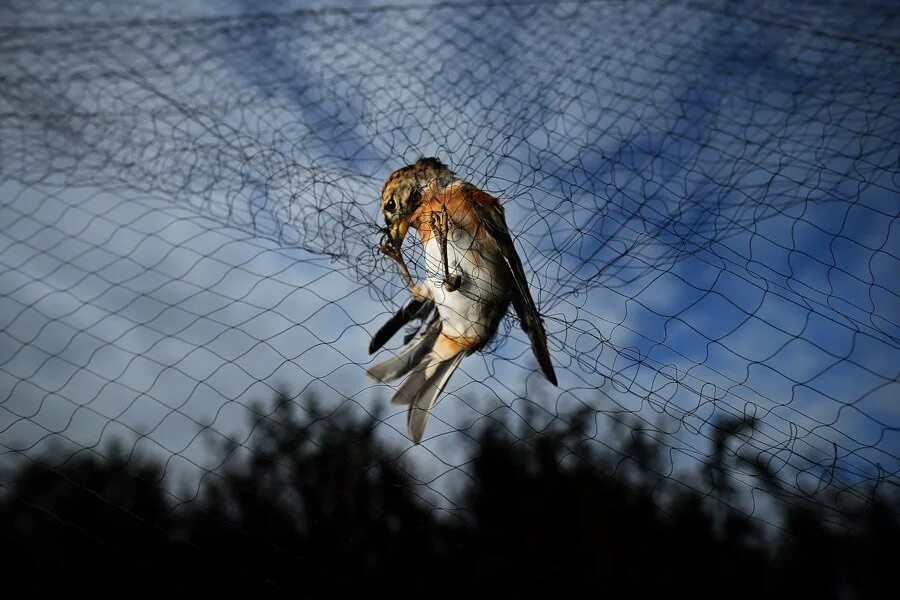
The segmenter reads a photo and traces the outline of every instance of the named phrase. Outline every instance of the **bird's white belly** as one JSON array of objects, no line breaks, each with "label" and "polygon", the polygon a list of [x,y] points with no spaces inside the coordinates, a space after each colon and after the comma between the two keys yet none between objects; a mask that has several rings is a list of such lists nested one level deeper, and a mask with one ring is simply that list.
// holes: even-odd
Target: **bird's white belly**
[{"label": "bird's white belly", "polygon": [[443,322],[444,333],[453,337],[475,338],[485,342],[493,332],[498,320],[506,311],[508,304],[506,267],[498,262],[501,258],[486,252],[465,229],[451,226],[448,237],[447,254],[450,275],[458,274],[462,276],[460,289],[450,292],[444,289],[444,273],[438,241],[435,235],[425,244],[426,281]]}]

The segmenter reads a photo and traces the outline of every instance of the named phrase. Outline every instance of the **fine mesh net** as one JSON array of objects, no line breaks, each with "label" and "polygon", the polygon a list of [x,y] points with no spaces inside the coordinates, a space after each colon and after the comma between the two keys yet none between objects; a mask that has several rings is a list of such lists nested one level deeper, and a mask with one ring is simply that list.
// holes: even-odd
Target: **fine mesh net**
[{"label": "fine mesh net", "polygon": [[[335,414],[375,414],[376,429],[427,505],[465,517],[467,507],[454,491],[474,477],[468,463],[480,428],[499,419],[522,438],[588,415],[589,425],[571,449],[597,446],[625,460],[629,454],[612,441],[623,426],[666,448],[658,481],[698,489],[713,502],[777,526],[777,504],[813,503],[832,519],[866,503],[878,487],[896,488],[900,439],[897,431],[900,306],[898,137],[900,133],[898,14],[876,6],[722,2],[492,2],[331,6],[292,10],[249,2],[222,7],[190,4],[11,2],[0,10],[0,395],[0,437],[7,487],[18,466],[59,447],[62,463],[86,451],[103,456],[111,440],[165,461],[156,483],[186,501],[223,467],[208,438],[227,439],[240,456],[265,413],[253,401],[282,393],[319,428],[340,427]],[[434,412],[422,446],[408,444],[404,410],[386,405],[392,390],[367,379],[369,337],[409,297],[394,265],[375,250],[380,237],[379,193],[387,174],[423,156],[437,156],[461,177],[500,198],[547,332],[560,387],[543,380],[516,319],[508,317],[487,349],[464,360]],[[721,494],[694,475],[713,462],[727,471],[739,490]],[[739,441],[726,449],[744,462],[722,462],[724,422]],[[408,244],[408,261],[422,275],[422,252]]]}]

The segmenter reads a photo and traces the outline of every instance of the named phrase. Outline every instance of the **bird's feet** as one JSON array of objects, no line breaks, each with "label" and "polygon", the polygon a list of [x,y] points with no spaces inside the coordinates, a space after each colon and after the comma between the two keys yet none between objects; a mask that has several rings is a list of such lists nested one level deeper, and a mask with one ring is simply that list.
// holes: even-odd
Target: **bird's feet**
[{"label": "bird's feet", "polygon": [[387,243],[381,243],[378,250],[396,262],[400,269],[404,281],[409,288],[413,291],[413,295],[416,296],[416,292],[415,289],[417,285],[413,280],[402,254],[399,249],[394,243],[389,242]]},{"label": "bird's feet", "polygon": [[461,284],[461,276],[458,274],[451,275],[449,269],[447,248],[450,225],[450,219],[446,206],[443,206],[441,211],[433,211],[430,216],[430,225],[432,230],[438,241],[441,260],[441,265],[443,270],[444,278],[442,288],[448,292],[452,292],[458,290]]},{"label": "bird's feet", "polygon": [[452,292],[456,291],[460,288],[462,281],[462,277],[458,274],[456,274],[447,276],[443,283],[443,288],[448,292]]}]

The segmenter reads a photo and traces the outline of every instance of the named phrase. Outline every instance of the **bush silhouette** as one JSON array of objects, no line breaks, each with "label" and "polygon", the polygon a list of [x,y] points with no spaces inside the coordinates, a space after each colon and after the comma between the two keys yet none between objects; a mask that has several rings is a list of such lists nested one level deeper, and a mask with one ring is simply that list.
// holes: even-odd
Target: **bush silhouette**
[{"label": "bush silhouette", "polygon": [[[217,448],[224,465],[206,479],[198,499],[178,508],[160,485],[163,471],[154,461],[111,449],[105,458],[84,452],[58,465],[48,458],[30,463],[15,474],[0,503],[0,524],[7,553],[4,587],[31,598],[80,589],[92,595],[238,597],[253,593],[315,598],[357,593],[424,594],[440,597],[481,597],[493,593],[530,597],[545,594],[711,596],[874,597],[887,588],[897,557],[898,525],[895,511],[883,501],[872,501],[851,527],[829,527],[812,502],[799,505],[784,517],[785,533],[773,541],[762,533],[760,522],[722,509],[688,487],[670,488],[658,473],[661,449],[636,426],[624,428],[624,441],[616,453],[584,444],[585,418],[571,427],[529,434],[502,423],[485,428],[476,439],[472,483],[461,497],[467,509],[461,520],[442,517],[416,496],[414,483],[402,463],[375,437],[376,420],[358,421],[337,412],[324,421],[312,398],[303,402],[309,416],[300,420],[291,400],[279,395],[269,416],[261,417],[244,452],[226,443]],[[721,423],[715,456],[725,462],[725,439],[753,423]],[[727,496],[728,471],[713,463],[703,476]]]}]

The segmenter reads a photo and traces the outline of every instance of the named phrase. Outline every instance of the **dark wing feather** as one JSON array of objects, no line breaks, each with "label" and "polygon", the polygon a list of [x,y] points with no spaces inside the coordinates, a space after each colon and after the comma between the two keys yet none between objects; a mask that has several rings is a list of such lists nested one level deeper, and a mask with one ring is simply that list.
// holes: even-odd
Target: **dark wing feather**
[{"label": "dark wing feather", "polygon": [[492,236],[503,256],[511,274],[513,283],[512,302],[523,328],[531,342],[533,352],[545,376],[552,384],[557,385],[557,381],[547,345],[546,336],[542,320],[530,292],[522,263],[516,251],[506,223],[502,207],[495,198],[471,186],[467,186],[464,191],[473,210],[488,234]]},{"label": "dark wing feather", "polygon": [[422,300],[415,298],[411,298],[409,302],[403,307],[382,326],[375,334],[370,342],[369,353],[372,354],[378,350],[395,334],[405,325],[411,321],[418,318],[425,320],[434,307],[434,302],[430,300]]}]

